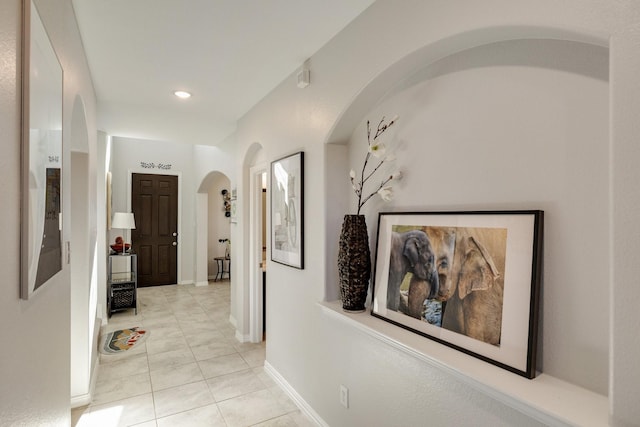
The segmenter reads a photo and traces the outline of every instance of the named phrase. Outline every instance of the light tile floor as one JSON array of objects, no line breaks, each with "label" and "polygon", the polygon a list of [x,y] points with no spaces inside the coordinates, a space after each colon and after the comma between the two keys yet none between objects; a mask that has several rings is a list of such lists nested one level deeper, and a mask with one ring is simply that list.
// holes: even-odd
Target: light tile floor
[{"label": "light tile floor", "polygon": [[100,355],[100,365],[93,401],[90,405],[72,410],[72,425],[79,427],[108,426],[133,426],[144,427],[215,426],[308,427],[313,425],[264,371],[265,344],[239,343],[235,338],[235,330],[229,322],[230,285],[228,281],[210,282],[209,286],[175,285],[138,289],[138,315],[132,310],[114,314],[102,333],[117,329],[140,326],[149,331],[149,336],[140,346],[120,355]]}]

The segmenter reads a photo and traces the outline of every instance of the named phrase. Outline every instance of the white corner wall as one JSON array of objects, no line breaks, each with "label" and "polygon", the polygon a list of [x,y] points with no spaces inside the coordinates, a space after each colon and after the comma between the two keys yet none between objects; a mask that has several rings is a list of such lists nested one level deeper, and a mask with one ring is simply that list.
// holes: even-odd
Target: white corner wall
[{"label": "white corner wall", "polygon": [[[6,425],[69,425],[70,418],[70,290],[68,265],[31,299],[27,301],[19,300],[19,278],[20,216],[19,208],[20,192],[20,80],[21,2],[0,2],[0,50],[2,57],[0,68],[0,126],[3,130],[3,153],[0,157],[3,209],[0,213],[0,226],[7,250],[0,263],[4,276],[0,289],[0,321],[4,326],[0,335],[3,342],[10,343],[0,357],[0,375],[3,380],[0,389],[0,419]],[[78,95],[84,100],[88,133],[89,159],[89,174],[93,173],[96,138],[95,111],[95,97],[72,7],[69,0],[52,3],[36,0],[41,17],[64,71],[63,127],[70,130],[74,101]],[[70,212],[70,176],[66,168],[63,174],[63,212]],[[69,132],[63,132],[63,164],[69,165],[71,141]],[[63,240],[70,241],[70,215],[63,218]],[[95,192],[90,191],[89,216],[96,218]],[[95,241],[95,234],[88,239]]]},{"label": "white corner wall", "polygon": [[[303,271],[269,262],[268,313],[267,362],[309,407],[328,425],[540,425],[539,421],[433,366],[325,315],[315,303],[335,294],[331,252],[339,232],[337,219],[349,211],[348,169],[342,170],[344,162],[328,163],[341,155],[341,149],[325,149],[325,142],[345,142],[366,116],[400,112],[405,140],[398,151],[407,168],[407,180],[401,184],[393,209],[436,207],[542,208],[548,211],[542,341],[542,369],[608,397],[610,425],[634,426],[640,418],[640,408],[633,402],[640,374],[636,362],[640,344],[636,338],[640,289],[636,284],[640,268],[632,256],[640,251],[638,216],[640,198],[637,143],[640,90],[637,50],[640,8],[634,2],[489,0],[484,2],[378,1],[310,59],[312,84],[302,91],[296,87],[294,73],[256,106],[238,123],[236,168],[244,167],[245,153],[258,141],[270,161],[299,149],[305,150],[305,213],[309,219],[305,232],[305,256],[309,261]],[[547,45],[533,59],[548,62],[540,65],[524,62],[517,49],[497,45],[497,50],[471,58],[465,55],[450,57],[462,50],[513,39],[559,39],[608,46],[609,85],[598,64],[594,73],[589,62],[600,60],[606,49],[586,53],[586,64],[575,58],[577,69],[563,69],[564,58]],[[466,169],[443,179],[427,163],[434,149],[448,156],[466,154],[471,147],[476,158],[492,167],[478,179],[479,166],[463,160]],[[417,71],[445,56],[454,63],[440,62],[450,70],[434,74],[412,91],[382,98],[408,69]],[[350,387],[350,409],[339,405],[338,388],[341,383]],[[512,161],[501,165],[490,152],[498,151]],[[238,176],[239,192],[249,189],[244,176]],[[598,254],[584,261],[585,253],[596,246]],[[233,309],[243,312],[243,300],[235,300]],[[495,117],[506,114],[509,119],[499,126]],[[591,316],[593,304],[597,304],[598,322]],[[445,182],[444,188],[430,186],[432,181]],[[548,86],[561,85],[560,93],[553,93]],[[481,112],[477,99],[489,100]],[[342,173],[345,190],[336,188]],[[529,88],[529,77],[542,86]],[[238,211],[247,212],[243,198]],[[371,213],[382,207],[370,205]],[[324,211],[323,221],[314,220]],[[241,246],[249,241],[234,239]]]},{"label": "white corner wall", "polygon": [[[111,162],[112,182],[112,212],[131,212],[131,173],[174,175],[178,175],[178,246],[178,284],[193,284],[195,280],[195,225],[196,221],[195,204],[195,188],[192,146],[187,144],[170,143],[112,136]],[[112,229],[109,235],[108,243],[113,243],[114,239],[122,230]],[[160,169],[158,165],[170,165],[170,169]]]}]

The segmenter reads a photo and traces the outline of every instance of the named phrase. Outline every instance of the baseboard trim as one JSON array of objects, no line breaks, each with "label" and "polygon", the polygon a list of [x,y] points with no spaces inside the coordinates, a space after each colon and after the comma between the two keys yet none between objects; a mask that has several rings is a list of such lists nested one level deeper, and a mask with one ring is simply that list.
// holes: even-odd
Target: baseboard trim
[{"label": "baseboard trim", "polygon": [[195,285],[197,287],[201,287],[210,285],[208,281],[198,281],[200,282],[196,282]]},{"label": "baseboard trim", "polygon": [[193,285],[194,283],[194,281],[192,280],[187,280],[183,281],[180,281],[179,280],[178,285]]},{"label": "baseboard trim", "polygon": [[93,362],[93,366],[90,372],[90,380],[88,393],[76,396],[70,396],[70,405],[72,409],[88,405],[91,403],[95,390],[100,365],[99,360],[99,354],[100,338],[102,326],[106,325],[106,319],[99,316],[100,310],[100,305],[98,305],[94,324],[93,342],[92,344],[95,355]]},{"label": "baseboard trim", "polygon": [[235,333],[235,338],[241,343],[245,343],[250,342],[250,336],[241,334],[237,329]]},{"label": "baseboard trim", "polygon": [[99,357],[95,360],[90,381],[89,389],[88,393],[77,396],[72,396],[70,400],[70,405],[71,409],[73,409],[84,406],[89,405],[92,401],[92,397],[95,391],[96,383],[99,371],[100,364],[99,363]]},{"label": "baseboard trim", "polygon": [[306,417],[318,427],[330,427],[297,392],[286,380],[269,362],[265,361],[264,364],[264,370],[274,381],[289,397]]},{"label": "baseboard trim", "polygon": [[74,409],[80,407],[89,405],[91,402],[91,393],[87,393],[79,396],[72,396],[70,401],[70,405],[71,409]]}]

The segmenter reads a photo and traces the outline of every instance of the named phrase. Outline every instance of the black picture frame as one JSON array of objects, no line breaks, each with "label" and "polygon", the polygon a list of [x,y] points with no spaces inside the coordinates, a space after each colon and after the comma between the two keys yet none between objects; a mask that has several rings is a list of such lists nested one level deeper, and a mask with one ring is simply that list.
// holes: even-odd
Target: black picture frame
[{"label": "black picture frame", "polygon": [[271,162],[270,196],[271,200],[271,210],[270,214],[271,226],[271,260],[275,262],[299,269],[304,269],[304,152],[301,151]]},{"label": "black picture frame", "polygon": [[539,299],[542,269],[543,211],[539,210],[515,211],[405,212],[379,213],[376,255],[373,286],[372,315],[433,340],[530,379],[535,377],[539,310]]}]

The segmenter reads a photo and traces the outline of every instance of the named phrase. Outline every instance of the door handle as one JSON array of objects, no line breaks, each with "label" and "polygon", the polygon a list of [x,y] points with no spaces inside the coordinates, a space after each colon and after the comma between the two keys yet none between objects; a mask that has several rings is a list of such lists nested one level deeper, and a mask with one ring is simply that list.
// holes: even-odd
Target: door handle
[{"label": "door handle", "polygon": [[177,246],[177,242],[172,242],[173,247],[174,246]]},{"label": "door handle", "polygon": [[173,232],[172,235],[174,237],[178,236],[177,235],[177,232]]}]

